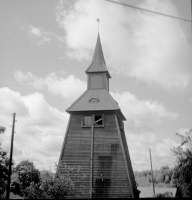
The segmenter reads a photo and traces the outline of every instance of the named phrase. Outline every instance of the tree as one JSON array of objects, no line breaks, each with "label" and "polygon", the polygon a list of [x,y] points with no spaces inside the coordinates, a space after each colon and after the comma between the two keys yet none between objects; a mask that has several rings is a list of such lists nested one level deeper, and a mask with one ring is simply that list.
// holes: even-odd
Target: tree
[{"label": "tree", "polygon": [[46,171],[41,172],[41,181],[37,184],[33,183],[23,191],[25,199],[64,199],[67,197],[77,197],[75,198],[81,197],[81,198],[86,196],[89,197],[89,191],[85,192],[85,188],[83,186],[79,185],[77,188],[75,184],[84,179],[85,175],[81,173],[80,169],[78,168],[74,168],[70,167],[65,164],[63,164],[59,167],[62,172],[63,172],[62,176],[57,176],[55,177],[52,172],[46,170]]},{"label": "tree", "polygon": [[162,170],[160,170],[157,174],[156,178],[156,182],[159,183],[163,183],[164,182],[164,178],[165,178]]},{"label": "tree", "polygon": [[0,146],[0,197],[2,196],[6,189],[7,184],[8,172],[9,160],[7,156],[7,154],[1,147],[1,143]]},{"label": "tree", "polygon": [[173,148],[172,150],[177,159],[177,165],[174,170],[174,178],[176,186],[178,187],[179,193],[181,197],[191,197],[192,195],[192,151],[192,130],[190,130],[183,135],[176,133],[176,135],[180,137],[181,141],[181,144],[177,147]]},{"label": "tree", "polygon": [[173,198],[173,196],[172,192],[166,192],[162,194],[160,193],[153,195],[153,198]]},{"label": "tree", "polygon": [[2,126],[0,126],[0,133],[4,133],[6,130],[6,128]]},{"label": "tree", "polygon": [[24,190],[24,194],[25,198],[30,199],[65,199],[68,193],[69,195],[69,193],[73,194],[74,188],[73,182],[70,180],[69,179],[55,178],[49,173],[45,173],[47,174],[44,174],[43,178],[39,184],[36,184],[32,183],[29,187]]},{"label": "tree", "polygon": [[26,188],[30,187],[31,183],[37,184],[39,183],[41,178],[40,177],[40,171],[37,169],[35,167],[33,163],[27,160],[23,160],[25,161],[22,161],[14,168],[12,178],[11,191],[15,194],[22,196],[23,196],[23,192]]},{"label": "tree", "polygon": [[[0,198],[2,197],[6,189],[7,185],[8,172],[9,160],[7,156],[7,152],[2,149],[1,144],[0,142]],[[4,133],[6,130],[6,128],[1,126],[0,127],[0,133]]]}]

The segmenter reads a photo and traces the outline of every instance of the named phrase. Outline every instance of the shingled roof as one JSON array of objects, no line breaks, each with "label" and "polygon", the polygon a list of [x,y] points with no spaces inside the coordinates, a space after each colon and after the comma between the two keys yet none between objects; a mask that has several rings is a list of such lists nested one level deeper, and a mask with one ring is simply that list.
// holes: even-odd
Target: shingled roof
[{"label": "shingled roof", "polygon": [[[92,90],[87,90],[71,105],[66,109],[66,112],[71,113],[69,112],[84,111],[118,111],[118,112],[122,117],[123,120],[127,120],[126,119],[122,113],[120,108],[117,103],[106,89],[96,89]],[[96,99],[99,101],[97,102],[91,102],[90,103],[91,99]]]},{"label": "shingled roof", "polygon": [[[118,110],[120,109],[117,103],[106,89],[96,89],[92,90],[88,90],[86,91],[66,110],[67,112],[74,111],[91,111],[110,110]],[[93,98],[98,100],[98,102],[90,102],[91,98],[92,100]]]},{"label": "shingled roof", "polygon": [[111,78],[111,77],[107,69],[104,57],[102,48],[100,40],[100,37],[98,33],[97,41],[93,57],[91,65],[90,65],[86,71],[86,73],[97,72],[106,72],[109,78]]}]

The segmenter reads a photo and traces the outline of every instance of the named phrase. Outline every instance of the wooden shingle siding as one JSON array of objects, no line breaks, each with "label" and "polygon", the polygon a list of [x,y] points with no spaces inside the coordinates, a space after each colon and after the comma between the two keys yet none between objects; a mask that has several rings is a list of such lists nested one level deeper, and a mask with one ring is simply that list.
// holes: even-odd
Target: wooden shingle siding
[{"label": "wooden shingle siding", "polygon": [[110,114],[104,114],[104,128],[94,128],[94,139],[93,162],[93,197],[98,198],[127,197],[131,197],[131,194],[126,173],[125,164],[120,143],[120,139],[118,135],[117,128],[115,121],[115,114],[108,115]]},{"label": "wooden shingle siding", "polygon": [[136,184],[134,175],[133,171],[130,157],[129,153],[128,146],[126,138],[124,131],[121,131],[121,135],[125,151],[126,155],[126,160],[128,164],[128,166],[130,173],[132,181],[131,179],[131,183],[132,182],[134,188],[136,188]]},{"label": "wooden shingle siding", "polygon": [[[71,121],[69,125],[69,128],[67,132],[66,141],[63,150],[61,160],[60,162],[64,163],[69,166],[72,167],[76,168],[80,167],[80,175],[86,174],[85,175],[86,177],[82,180],[75,184],[77,188],[82,185],[85,187],[84,192],[89,194],[84,196],[86,197],[84,198],[89,198],[90,184],[90,162],[91,142],[91,128],[86,128],[84,131],[81,127],[81,122],[82,118],[81,115],[72,115],[71,117]],[[60,171],[60,175],[65,172],[61,169]],[[71,176],[72,180],[74,178],[72,174]]]},{"label": "wooden shingle siding", "polygon": [[[83,127],[81,126],[83,114],[79,114],[71,115],[71,119],[67,133],[60,162],[62,163],[65,162],[68,166],[73,167],[80,167],[81,173],[86,175],[86,177],[75,185],[79,188],[82,184],[85,188],[85,192],[89,194],[90,188],[92,186],[92,194],[84,197],[101,198],[110,198],[114,197],[119,198],[125,198],[132,197],[130,182],[128,179],[126,166],[130,164],[129,156],[128,151],[126,144],[125,136],[123,132],[121,132],[121,137],[119,136],[118,131],[120,132],[116,123],[115,114],[104,113],[104,127],[93,127],[93,131],[91,127]],[[91,152],[93,152],[93,156],[92,167],[91,166]],[[131,172],[129,171],[133,169],[129,167],[128,171],[130,172],[129,176],[133,179]],[[93,143],[93,147],[91,150],[91,140]],[[122,152],[125,152],[126,157],[125,159]],[[64,171],[60,170],[60,174],[65,173]],[[92,136],[92,130],[93,132],[93,139]]]}]

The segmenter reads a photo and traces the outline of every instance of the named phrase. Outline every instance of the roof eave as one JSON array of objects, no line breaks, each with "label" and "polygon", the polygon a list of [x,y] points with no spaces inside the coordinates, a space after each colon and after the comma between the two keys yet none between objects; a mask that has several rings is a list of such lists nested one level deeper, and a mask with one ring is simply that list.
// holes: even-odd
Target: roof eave
[{"label": "roof eave", "polygon": [[117,114],[120,116],[123,121],[127,121],[127,120],[123,114],[120,109],[118,111],[117,109]]},{"label": "roof eave", "polygon": [[111,76],[108,71],[97,71],[93,72],[95,71],[90,72],[89,73],[87,69],[86,72],[85,70],[86,74],[97,73],[106,73],[108,78],[111,78]]}]

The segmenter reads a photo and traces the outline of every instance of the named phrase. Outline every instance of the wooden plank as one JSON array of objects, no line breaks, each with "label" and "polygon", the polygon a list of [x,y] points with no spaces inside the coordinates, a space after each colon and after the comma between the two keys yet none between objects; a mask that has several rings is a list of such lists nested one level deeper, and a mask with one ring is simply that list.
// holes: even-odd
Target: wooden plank
[{"label": "wooden plank", "polygon": [[94,193],[93,198],[100,198],[104,199],[105,198],[110,198],[108,199],[113,198],[129,198],[133,197],[129,194],[125,195],[120,193],[115,193],[113,194],[102,194],[102,196],[97,197],[96,193],[95,195]]},{"label": "wooden plank", "polygon": [[70,166],[70,165],[74,165],[85,166],[89,166],[90,168],[90,160],[89,162],[85,161],[79,162],[81,161],[65,161],[66,164]]},{"label": "wooden plank", "polygon": [[90,136],[91,132],[91,128],[88,132],[88,130],[85,131],[84,129],[78,129],[78,131],[76,131],[71,128],[70,131],[70,136],[76,136],[74,137],[80,136],[78,137],[85,136],[89,136],[89,138],[91,138],[91,134]]},{"label": "wooden plank", "polygon": [[84,142],[89,142],[90,144],[91,140],[92,139],[82,136],[78,138],[79,137],[73,136],[75,137],[69,137],[68,140],[70,141],[74,141],[75,142],[77,140],[86,141]]},{"label": "wooden plank", "polygon": [[130,179],[130,177],[127,164],[125,155],[124,146],[122,140],[120,131],[117,117],[115,114],[116,127],[117,125],[118,133],[120,141],[123,154],[125,164],[127,173],[128,179],[130,185],[132,197],[134,198],[134,195],[132,183]]},{"label": "wooden plank", "polygon": [[79,156],[83,155],[81,156],[88,156],[90,159],[90,153],[91,151],[87,149],[82,149],[78,151],[77,151],[72,148],[68,148],[64,153],[64,155],[71,155],[75,156],[75,155]]},{"label": "wooden plank", "polygon": [[90,154],[91,150],[87,149],[82,149],[78,151],[76,150],[78,149],[71,148],[67,148],[65,152],[64,151],[64,155],[68,154],[75,155],[79,155],[80,156],[82,152],[82,156],[86,156],[87,155],[88,157],[88,153],[90,158]]},{"label": "wooden plank", "polygon": [[91,148],[90,143],[84,144],[85,143],[80,144],[82,143],[72,143],[70,142],[66,144],[66,146],[69,150],[71,148],[75,150],[76,149],[77,150],[79,148],[84,149],[82,148],[86,149],[90,149],[91,151]]},{"label": "wooden plank", "polygon": [[[62,158],[63,153],[66,142],[68,131],[71,119],[71,114],[70,116],[67,127],[65,135],[64,140],[61,151],[59,159],[58,166],[59,166],[60,162]],[[58,174],[56,170],[56,172],[56,177]],[[58,168],[58,167],[57,167],[57,168]]]},{"label": "wooden plank", "polygon": [[[94,128],[93,123],[92,123],[92,127],[91,131],[92,129],[91,136],[91,161],[90,165],[91,163],[90,170],[90,198],[92,198],[92,188],[93,174],[93,155],[94,141]],[[92,122],[93,122],[94,118],[94,116],[92,116]]]},{"label": "wooden plank", "polygon": [[77,161],[77,162],[74,160],[74,162],[72,161],[65,161],[64,159],[64,161],[60,163],[64,164],[65,163],[79,163],[79,165],[85,166],[84,163],[87,165],[89,163],[90,166],[90,163],[88,162],[85,162],[84,160],[81,162]]},{"label": "wooden plank", "polygon": [[66,146],[66,151],[69,150],[73,150],[74,152],[78,152],[78,150],[81,151],[85,152],[83,151],[91,152],[91,148],[87,146],[81,145],[70,145]]},{"label": "wooden plank", "polygon": [[103,140],[104,140],[108,143],[116,143],[114,142],[118,141],[119,138],[115,137],[113,137],[113,135],[108,134],[110,135],[105,134],[107,135],[98,135],[94,136],[96,137],[96,139],[95,143],[101,143],[101,145]]},{"label": "wooden plank", "polygon": [[64,162],[67,163],[74,164],[72,163],[76,164],[74,163],[80,163],[78,164],[83,166],[83,164],[86,165],[90,164],[90,159],[89,161],[83,160],[84,161],[74,160],[75,161],[72,160],[68,161],[70,160]]},{"label": "wooden plank", "polygon": [[73,161],[71,160],[80,162],[82,161],[83,162],[90,162],[90,158],[84,158],[83,156],[75,157],[77,158],[72,157],[69,155],[68,155],[62,160],[69,161]]},{"label": "wooden plank", "polygon": [[[119,177],[114,177],[110,176],[111,180],[110,179],[110,183],[115,183],[117,185],[124,185],[128,184],[128,180],[125,176],[125,173],[123,177],[123,175]],[[94,180],[98,179],[100,177],[97,175],[95,175],[93,176]],[[115,180],[112,180],[112,178],[115,178]]]},{"label": "wooden plank", "polygon": [[121,134],[124,140],[125,145],[127,154],[127,156],[126,156],[128,161],[131,173],[132,177],[132,181],[133,181],[134,188],[138,188],[137,187],[134,174],[133,171],[132,165],[129,152],[128,147],[128,146],[125,135],[124,131],[121,131],[122,134]]}]

